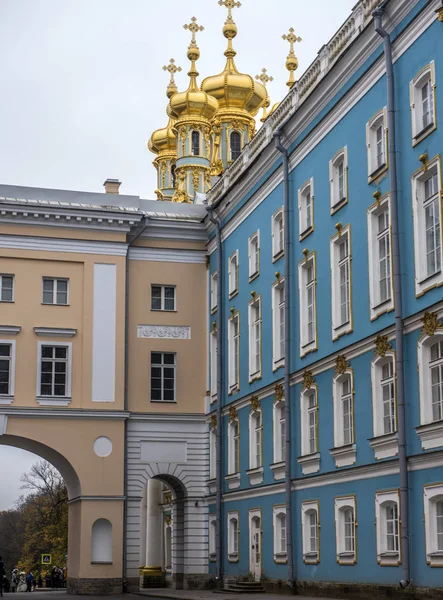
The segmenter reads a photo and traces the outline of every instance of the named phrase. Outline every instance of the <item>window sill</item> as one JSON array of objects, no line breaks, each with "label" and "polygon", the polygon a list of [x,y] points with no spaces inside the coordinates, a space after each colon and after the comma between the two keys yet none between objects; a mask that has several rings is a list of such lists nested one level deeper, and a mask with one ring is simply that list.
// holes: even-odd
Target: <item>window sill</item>
[{"label": "window sill", "polygon": [[41,327],[34,327],[34,331],[37,336],[42,337],[54,337],[69,338],[74,337],[77,333],[77,329],[65,328]]},{"label": "window sill", "polygon": [[285,359],[283,358],[273,362],[273,372],[275,372],[282,368],[284,368],[285,364]]},{"label": "window sill", "polygon": [[426,127],[424,128],[414,136],[412,142],[412,146],[415,147],[420,143],[434,131],[437,129],[436,123],[431,123]]},{"label": "window sill", "polygon": [[215,553],[211,553],[209,556],[209,561],[212,562],[216,562],[216,555]]},{"label": "window sill", "polygon": [[331,207],[330,211],[330,215],[334,215],[337,212],[344,206],[348,203],[348,198],[346,197],[337,202],[333,205]]},{"label": "window sill", "polygon": [[301,466],[303,475],[307,475],[317,473],[320,469],[320,456],[321,458],[320,452],[316,452],[311,454],[305,455],[298,458],[298,462]]},{"label": "window sill", "polygon": [[232,386],[231,385],[228,394],[228,396],[230,396],[234,394],[239,392],[240,390],[240,386],[237,384],[236,384]]},{"label": "window sill", "polygon": [[426,561],[429,566],[434,567],[443,567],[443,551],[434,551],[436,552],[432,552],[427,555],[427,559]]},{"label": "window sill", "polygon": [[247,470],[246,472],[250,480],[250,485],[257,485],[263,483],[263,474],[264,470],[262,465],[260,467],[252,469]]},{"label": "window sill", "polygon": [[111,561],[91,561],[91,565],[111,565],[114,563]]},{"label": "window sill", "polygon": [[215,314],[217,311],[217,306],[213,307],[211,309],[211,315]]},{"label": "window sill", "polygon": [[356,443],[330,449],[330,454],[334,459],[336,468],[348,467],[354,465],[356,462]]},{"label": "window sill", "polygon": [[215,395],[212,395],[210,399],[210,403],[211,405],[217,402],[217,394],[213,394]]},{"label": "window sill", "polygon": [[226,479],[228,485],[228,489],[232,490],[233,489],[237,489],[240,487],[240,483],[241,477],[240,473],[234,473],[226,476],[225,477],[225,481]]},{"label": "window sill", "polygon": [[315,227],[311,226],[299,234],[299,240],[300,242],[307,238],[314,230],[314,228]]},{"label": "window sill", "polygon": [[432,449],[443,446],[443,419],[429,424],[422,425],[416,428],[416,432],[420,439],[422,445],[422,449],[427,450]]},{"label": "window sill", "polygon": [[249,283],[253,282],[253,281],[259,277],[260,273],[259,271],[258,271],[253,274],[249,275]]},{"label": "window sill", "polygon": [[273,254],[272,261],[274,263],[281,259],[284,255],[284,250],[282,250],[275,254]]},{"label": "window sill", "polygon": [[177,309],[170,310],[166,309],[156,309],[150,308],[151,312],[166,313],[176,313],[178,312]]},{"label": "window sill", "polygon": [[394,309],[394,305],[393,298],[390,298],[383,302],[380,302],[373,306],[371,305],[370,309],[371,317],[370,316],[372,322],[382,315],[392,311]]},{"label": "window sill", "polygon": [[0,303],[4,303],[12,304],[16,301],[12,300],[0,300]]},{"label": "window sill", "polygon": [[285,552],[281,552],[283,553],[278,553],[274,554],[274,562],[277,564],[287,564],[287,553]]},{"label": "window sill", "polygon": [[155,400],[151,399],[150,401],[151,403],[162,404],[177,404],[177,401],[175,400],[170,401],[168,400]]},{"label": "window sill", "polygon": [[228,554],[228,561],[231,563],[237,563],[239,562],[239,558],[238,553],[232,553]]},{"label": "window sill", "polygon": [[300,353],[300,358],[303,358],[312,353],[318,351],[317,340],[314,340],[310,342],[301,346]]},{"label": "window sill", "polygon": [[41,305],[44,306],[55,306],[64,307],[68,307],[71,305],[69,304],[63,304],[51,302],[42,302]]},{"label": "window sill", "polygon": [[209,492],[210,494],[214,494],[216,492],[217,488],[217,483],[216,479],[210,479],[208,482],[208,486]]},{"label": "window sill", "polygon": [[345,335],[349,334],[353,332],[353,328],[352,319],[350,319],[350,320],[338,326],[334,327],[333,328],[333,332],[332,341],[335,342],[341,337]]},{"label": "window sill", "polygon": [[401,564],[400,556],[399,552],[384,552],[377,555],[377,563],[382,566],[397,566]]},{"label": "window sill", "polygon": [[378,460],[398,456],[398,433],[394,433],[390,434],[379,436],[369,439],[370,446],[374,451],[375,459]]},{"label": "window sill", "polygon": [[430,290],[437,287],[441,286],[443,283],[443,278],[442,271],[438,270],[437,272],[425,278],[423,278],[416,282],[416,298],[420,297]]},{"label": "window sill", "polygon": [[249,384],[253,384],[253,383],[262,379],[262,375],[261,371],[253,374],[249,374]]},{"label": "window sill", "polygon": [[0,334],[5,335],[17,335],[21,330],[21,326],[18,326],[0,325]]},{"label": "window sill", "polygon": [[372,183],[375,181],[388,170],[388,165],[385,163],[382,165],[373,172],[368,176],[368,184]]},{"label": "window sill", "polygon": [[10,405],[12,404],[14,400],[14,396],[12,395],[4,394],[6,395],[0,395],[0,405]]},{"label": "window sill", "polygon": [[229,297],[228,295],[229,300],[231,300],[236,296],[238,295],[238,289],[235,290],[229,293]]},{"label": "window sill", "polygon": [[63,397],[43,396],[37,396],[36,399],[37,403],[41,406],[68,406],[71,402],[71,397]]},{"label": "window sill", "polygon": [[303,555],[303,562],[306,564],[318,564],[319,562],[319,556],[318,552],[312,552],[304,554]]},{"label": "window sill", "polygon": [[278,481],[279,480],[283,480],[285,477],[285,461],[281,461],[270,465],[271,470],[273,471],[274,479],[274,480]]},{"label": "window sill", "polygon": [[356,564],[357,563],[356,558],[355,552],[342,552],[338,554],[337,555],[337,563],[340,565],[348,566],[352,566]]}]

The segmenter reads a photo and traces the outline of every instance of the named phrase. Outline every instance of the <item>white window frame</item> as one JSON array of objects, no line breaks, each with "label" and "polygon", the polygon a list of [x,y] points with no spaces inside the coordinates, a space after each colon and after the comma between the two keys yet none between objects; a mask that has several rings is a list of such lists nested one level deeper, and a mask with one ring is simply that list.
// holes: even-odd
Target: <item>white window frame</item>
[{"label": "white window frame", "polygon": [[[348,158],[347,145],[345,147],[339,150],[329,162],[330,186],[330,212],[332,215],[348,202]],[[339,184],[340,178],[339,169],[340,165],[343,165],[343,197],[340,193],[340,188]]]},{"label": "white window frame", "polygon": [[[398,490],[378,491],[375,496],[376,537],[377,559],[378,564],[384,566],[396,566],[401,564],[401,549],[400,526],[401,519],[400,508],[400,496]],[[388,550],[387,543],[388,530],[387,532],[386,510],[387,506],[392,504],[397,504],[397,537],[398,551],[394,551]]]},{"label": "white window frame", "polygon": [[[370,206],[367,213],[368,235],[369,278],[370,300],[370,316],[371,320],[375,320],[381,315],[393,310],[394,306],[393,273],[392,244],[391,213],[391,204],[390,195],[387,194],[377,202]],[[387,236],[389,243],[390,293],[390,297],[382,301],[380,290],[380,240]],[[382,234],[379,233],[379,216],[387,210],[388,212],[388,229]]]},{"label": "white window frame", "polygon": [[[69,278],[60,277],[56,277],[42,276],[42,304],[46,305],[69,306],[70,302],[70,282]],[[66,297],[66,303],[57,303],[57,295],[59,282],[66,282],[67,286]],[[53,283],[52,298],[53,302],[44,302],[44,281],[50,281]]]},{"label": "white window frame", "polygon": [[286,430],[285,400],[275,400],[273,404],[273,459],[275,464],[285,462],[286,444],[286,434],[282,436],[282,429]]},{"label": "white window frame", "polygon": [[[288,525],[286,515],[286,505],[277,505],[273,507],[273,536],[274,558],[274,562],[278,564],[287,564],[287,548],[286,544],[287,538],[287,529]],[[283,529],[282,524],[283,518],[285,523],[285,534],[283,537],[282,533]]]},{"label": "white window frame", "polygon": [[439,264],[439,269],[435,274],[428,276],[426,265],[426,242],[424,196],[424,181],[436,172],[437,180],[439,187],[439,191],[436,196],[439,213],[440,235],[439,239],[440,247],[441,262],[443,261],[442,254],[443,250],[442,233],[442,221],[441,196],[443,188],[442,179],[442,172],[440,158],[437,156],[427,163],[426,169],[421,169],[414,173],[412,177],[412,194],[414,234],[415,270],[415,287],[416,297],[420,296],[430,289],[439,286],[443,284],[443,264]]},{"label": "white window frame", "polygon": [[[159,403],[168,404],[175,403],[177,398],[177,352],[170,352],[158,351],[152,350],[150,354],[151,359],[150,368],[150,384],[151,392],[150,401],[154,403]],[[165,378],[164,373],[165,369],[173,369],[174,373],[174,392],[172,400],[168,400],[164,399],[165,386],[164,385]],[[161,368],[161,399],[153,399],[152,396],[152,368]],[[160,354],[162,357],[162,363],[152,363],[152,354]],[[167,354],[174,355],[174,363],[164,363],[164,355]]]},{"label": "white window frame", "polygon": [[[37,370],[37,385],[36,394],[37,402],[42,405],[65,406],[71,402],[72,368],[72,342],[62,342],[44,341],[38,343]],[[65,396],[43,396],[40,394],[41,386],[41,373],[42,351],[42,346],[61,347],[67,347],[67,367]]]},{"label": "white window frame", "polygon": [[[1,275],[0,273],[0,302],[9,303],[13,303],[15,300],[15,275],[6,273],[2,273]],[[12,280],[12,299],[10,300],[5,300],[3,297],[3,280],[4,276],[6,278],[11,278]]]},{"label": "white window frame", "polygon": [[249,270],[249,282],[253,281],[260,273],[260,230],[258,230],[248,239],[248,248]]},{"label": "white window frame", "polygon": [[213,313],[217,310],[218,300],[218,271],[215,271],[211,276],[211,313]]},{"label": "white window frame", "polygon": [[237,249],[230,257],[228,261],[228,272],[229,294],[229,299],[233,298],[234,296],[238,294],[239,288],[239,253]]},{"label": "white window frame", "polygon": [[[240,387],[240,343],[241,339],[240,334],[240,315],[239,311],[232,314],[228,321],[228,360],[229,382],[229,394],[239,391]],[[237,348],[238,350],[236,359],[235,355],[235,344],[238,344]],[[234,334],[235,323],[237,323],[237,335]]]},{"label": "white window frame", "polygon": [[[175,312],[177,309],[177,301],[176,286],[167,284],[151,284],[151,311],[156,312]],[[166,288],[174,289],[174,301],[172,309],[165,309],[166,298],[165,293]],[[160,288],[161,292],[160,301],[161,307],[156,309],[152,307],[153,297],[153,288]]]},{"label": "white window frame", "polygon": [[[252,470],[263,468],[263,429],[264,425],[263,420],[263,414],[261,408],[256,410],[252,410],[249,416],[249,468]],[[257,460],[257,445],[260,444],[260,455]],[[260,419],[260,426],[258,426],[258,419]]]},{"label": "white window frame", "polygon": [[[308,389],[304,388],[301,393],[300,400],[301,424],[301,456],[311,456],[317,454],[319,451],[319,438],[318,434],[319,426],[319,420],[318,422],[319,413],[318,390],[317,385],[313,384],[311,388]],[[309,407],[309,403],[313,393],[315,396],[315,407]],[[313,425],[315,428],[314,433],[315,437],[311,438],[311,432]],[[312,422],[311,414],[315,414],[314,419],[315,423]],[[311,443],[312,438],[315,442],[313,449]]]},{"label": "white window frame", "polygon": [[209,432],[209,480],[212,481],[216,479],[216,462],[217,440],[217,432],[216,427],[210,427]]},{"label": "white window frame", "polygon": [[[284,255],[285,224],[284,221],[284,211],[282,207],[276,211],[272,217],[272,254],[273,262],[275,262]],[[282,235],[280,237],[280,230]],[[281,230],[280,228],[280,222],[281,224]]]},{"label": "white window frame", "polygon": [[227,515],[227,531],[228,561],[235,563],[239,561],[240,539],[240,516],[239,511],[229,511]]},{"label": "white window frame", "polygon": [[[240,445],[241,437],[240,422],[238,418],[237,418],[229,422],[228,427],[228,475],[232,475],[236,474],[240,472]],[[236,427],[237,429],[238,432],[236,434]]]},{"label": "white window frame", "polygon": [[314,231],[314,179],[313,177],[303,184],[303,185],[298,191],[299,228],[299,240],[301,241]]},{"label": "white window frame", "polygon": [[[273,333],[272,337],[273,341],[273,372],[284,366],[285,360],[284,353],[281,357],[281,351],[284,344],[284,337],[281,339],[282,332],[284,332],[284,314],[285,309],[284,298],[284,289],[285,281],[284,279],[280,279],[273,284],[272,289],[272,315]],[[281,297],[280,292],[282,292],[283,299],[283,303],[279,301]],[[280,319],[281,315],[283,315],[283,321]]]},{"label": "white window frame", "polygon": [[443,550],[438,549],[437,521],[436,508],[436,502],[443,502],[443,483],[426,485],[423,490],[424,517],[425,529],[426,563],[432,567],[443,567]]},{"label": "white window frame", "polygon": [[[249,384],[261,378],[262,374],[262,312],[261,295],[256,295],[248,306],[249,344]],[[258,356],[257,353],[257,344],[258,346]]]},{"label": "white window frame", "polygon": [[[368,183],[370,183],[376,179],[388,168],[387,145],[388,138],[387,119],[387,109],[385,107],[373,116],[366,126],[367,159],[368,163]],[[379,142],[382,142],[382,157],[381,162],[379,165],[378,156]],[[380,140],[377,139],[377,132],[380,126],[382,126],[382,136]]]},{"label": "white window frame", "polygon": [[16,354],[16,340],[10,340],[0,339],[0,345],[5,345],[10,346],[10,355],[8,359],[4,357],[0,356],[0,360],[9,360],[9,370],[8,393],[6,394],[0,394],[0,405],[10,404],[14,401],[15,391],[15,376]]},{"label": "white window frame", "polygon": [[211,383],[210,390],[211,398],[211,402],[214,402],[217,398],[217,368],[218,364],[217,355],[217,329],[212,329],[210,336],[210,341],[211,345],[210,350],[210,365],[211,377],[210,381]]},{"label": "white window frame", "polygon": [[[343,565],[355,565],[357,562],[357,529],[356,506],[356,499],[354,495],[349,496],[336,497],[334,503],[335,522],[336,544],[336,559],[338,564]],[[347,548],[346,539],[346,529],[345,512],[352,509],[353,515],[352,538],[352,548]]]},{"label": "white window frame", "polygon": [[[303,260],[299,264],[299,276],[300,320],[300,356],[303,357],[312,352],[318,349],[317,334],[317,300],[316,296],[317,286],[316,259],[316,253],[312,252]],[[312,317],[313,339],[309,339],[308,330],[310,313]],[[308,268],[312,268],[312,281],[308,282]],[[309,293],[312,292],[312,303],[309,302]]]},{"label": "white window frame", "polygon": [[[306,564],[318,564],[320,561],[320,506],[319,501],[315,500],[309,501],[302,502],[301,507],[302,542],[303,556],[303,562]],[[316,541],[317,551],[313,550],[311,541],[312,537],[312,531],[311,527],[313,526],[310,521],[310,515],[315,512],[317,516],[316,533]]]},{"label": "white window frame", "polygon": [[431,368],[431,347],[436,343],[443,342],[443,330],[438,328],[433,336],[424,335],[419,339],[417,347],[417,359],[419,382],[420,422],[420,426],[416,430],[419,436],[424,450],[429,450],[443,446],[443,420],[434,420],[433,415]]},{"label": "white window frame", "polygon": [[[332,338],[335,342],[340,336],[353,332],[353,314],[352,291],[352,251],[351,228],[349,224],[331,238],[330,245],[331,275],[332,324]],[[347,260],[348,268],[348,289],[349,319],[342,323],[341,314],[341,291],[340,270],[342,265]],[[340,261],[340,244],[347,239],[348,246],[348,254],[345,260]]]},{"label": "white window frame", "polygon": [[[334,418],[334,448],[329,452],[335,458],[336,468],[355,465],[356,460],[356,443],[354,409],[354,374],[352,369],[348,368],[344,373],[338,373],[334,375],[332,382],[332,391]],[[344,430],[344,399],[350,401],[351,411],[351,441],[345,440]],[[344,380],[349,380],[350,388],[350,392],[345,395],[343,389]]]},{"label": "white window frame", "polygon": [[215,514],[209,514],[208,525],[208,542],[209,560],[214,563],[216,559],[216,532],[217,518]]},{"label": "white window frame", "polygon": [[[377,356],[372,359],[371,366],[371,378],[372,398],[373,420],[373,437],[369,442],[374,451],[376,459],[388,458],[393,457],[398,455],[398,435],[397,431],[398,427],[397,408],[396,369],[396,359],[394,351],[389,351],[382,357]],[[384,434],[384,411],[383,400],[382,377],[382,366],[391,359],[393,366],[393,376],[395,400],[395,415],[396,423],[395,432]]]},{"label": "white window frame", "polygon": [[[429,64],[422,68],[410,83],[410,97],[411,113],[412,135],[412,145],[415,146],[436,129],[437,125],[436,94],[435,62],[431,61]],[[432,120],[427,126],[423,125],[423,119],[424,115],[423,110],[422,89],[427,82],[430,87],[430,97],[432,105],[430,112]]]}]

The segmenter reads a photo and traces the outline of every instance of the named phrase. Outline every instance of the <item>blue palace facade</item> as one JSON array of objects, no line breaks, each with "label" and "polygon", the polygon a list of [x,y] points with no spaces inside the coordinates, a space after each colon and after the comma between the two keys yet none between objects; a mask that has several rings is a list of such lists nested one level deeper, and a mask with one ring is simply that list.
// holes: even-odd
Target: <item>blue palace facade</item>
[{"label": "blue palace facade", "polygon": [[370,598],[414,592],[418,597],[437,598],[443,589],[443,297],[442,217],[443,85],[443,3],[439,0],[360,0],[347,20],[250,141],[208,192],[209,262],[208,277],[208,346],[210,350],[207,409],[210,465],[208,486],[209,572],[226,583],[251,578],[274,590],[295,586],[297,592],[339,596],[355,593]]}]

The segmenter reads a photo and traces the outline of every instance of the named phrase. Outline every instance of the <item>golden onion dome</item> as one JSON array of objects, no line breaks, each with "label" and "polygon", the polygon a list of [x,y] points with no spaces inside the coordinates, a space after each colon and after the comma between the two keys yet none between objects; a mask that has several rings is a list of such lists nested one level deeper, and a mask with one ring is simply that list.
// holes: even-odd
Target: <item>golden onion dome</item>
[{"label": "golden onion dome", "polygon": [[227,61],[224,71],[217,75],[207,77],[202,83],[202,90],[217,99],[221,111],[226,110],[231,110],[245,112],[250,116],[254,117],[265,102],[267,97],[267,92],[264,86],[260,83],[256,81],[249,75],[240,73],[237,68],[234,61],[236,54],[231,41],[237,36],[237,27],[230,13],[223,29],[223,34],[228,40],[228,48],[225,53]]},{"label": "golden onion dome", "polygon": [[[148,143],[149,150],[155,154],[172,154],[176,153],[176,144],[177,142],[174,127],[175,121],[167,110],[169,118],[167,127],[154,131]],[[169,99],[178,92],[174,78],[176,72],[181,71],[181,67],[175,66],[175,62],[172,58],[169,66],[162,67],[165,71],[169,71],[171,77],[166,94]]]},{"label": "golden onion dome", "polygon": [[188,89],[184,92],[175,93],[171,98],[167,113],[176,120],[189,118],[194,119],[204,119],[210,121],[214,117],[218,110],[219,106],[217,100],[206,92],[199,89],[197,82],[197,78],[199,74],[196,68],[196,62],[201,55],[196,43],[192,42],[188,49],[188,58],[191,62],[191,68],[188,74],[190,78],[190,83]]}]

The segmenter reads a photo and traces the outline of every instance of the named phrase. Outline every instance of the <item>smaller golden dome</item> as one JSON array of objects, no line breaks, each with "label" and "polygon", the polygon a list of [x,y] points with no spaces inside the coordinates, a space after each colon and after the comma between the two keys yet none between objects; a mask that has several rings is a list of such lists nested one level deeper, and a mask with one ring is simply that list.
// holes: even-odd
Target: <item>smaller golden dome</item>
[{"label": "smaller golden dome", "polygon": [[176,152],[176,136],[174,132],[174,121],[171,117],[167,127],[162,129],[156,130],[152,135],[148,143],[148,147],[151,152],[158,155],[162,153],[171,153],[171,154]]}]

